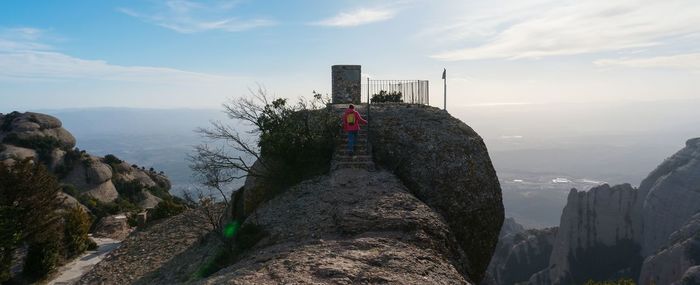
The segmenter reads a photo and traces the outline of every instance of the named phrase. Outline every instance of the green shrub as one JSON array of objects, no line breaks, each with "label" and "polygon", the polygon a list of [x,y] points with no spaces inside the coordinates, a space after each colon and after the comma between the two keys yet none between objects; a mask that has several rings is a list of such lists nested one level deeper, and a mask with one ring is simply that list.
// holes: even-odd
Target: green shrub
[{"label": "green shrub", "polygon": [[71,184],[65,184],[61,186],[61,190],[65,193],[75,198],[79,197],[80,196],[80,192]]},{"label": "green shrub", "polygon": [[123,161],[116,157],[116,156],[112,154],[108,154],[103,158],[105,159],[105,163],[112,165],[113,164],[121,164]]},{"label": "green shrub", "polygon": [[88,236],[89,231],[91,227],[92,222],[90,217],[83,209],[77,206],[68,210],[64,215],[64,249],[67,257],[70,258],[74,257],[84,252],[89,246],[91,241]]},{"label": "green shrub", "polygon": [[371,99],[371,103],[383,103],[390,102],[399,103],[403,102],[402,97],[402,93],[398,91],[386,92],[388,91],[382,90],[377,94],[373,94]]},{"label": "green shrub", "polygon": [[[223,268],[233,264],[240,255],[254,246],[263,238],[267,235],[267,232],[257,225],[251,223],[247,223],[238,229],[237,225],[232,235],[233,240],[233,244],[225,244],[216,255],[202,266],[195,273],[195,278],[202,278],[207,277]],[[232,223],[238,223],[236,220]]]},{"label": "green shrub", "polygon": [[71,150],[67,150],[63,158],[63,162],[54,169],[54,173],[60,178],[64,178],[72,171],[74,167],[77,162],[83,159],[84,152],[82,152],[77,148]]},{"label": "green shrub", "polygon": [[286,99],[278,99],[264,107],[265,111],[258,118],[260,129],[260,138],[259,143],[261,156],[280,162],[269,166],[271,172],[268,176],[284,187],[293,185],[307,178],[324,173],[329,170],[330,162],[335,146],[335,141],[338,134],[338,116],[329,109],[311,110],[298,107],[286,106]]},{"label": "green shrub", "polygon": [[11,125],[14,120],[22,114],[20,113],[15,111],[5,115],[4,114],[2,126],[1,124],[0,127],[0,131],[1,131],[5,132],[10,131]]},{"label": "green shrub", "polygon": [[45,241],[62,241],[60,217],[56,213],[60,206],[60,201],[55,198],[60,188],[54,176],[49,173],[43,165],[34,163],[29,159],[25,159],[10,166],[0,163],[0,256],[3,266],[0,266],[0,282],[5,282],[11,275],[8,271],[12,264],[12,253],[23,244],[33,245],[30,263],[30,273],[39,273],[44,272],[52,266],[53,255],[51,250],[53,246]]},{"label": "green shrub", "polygon": [[24,139],[20,138],[17,134],[13,133],[3,138],[3,143],[15,145],[21,147],[33,149],[37,152],[38,158],[41,163],[47,164],[50,162],[51,154],[54,149],[61,147],[61,144],[56,138],[48,136],[36,136],[29,138]]},{"label": "green shrub", "polygon": [[185,206],[176,202],[172,200],[163,200],[156,205],[153,209],[149,211],[148,216],[148,221],[153,221],[174,216],[183,212],[186,208]]},{"label": "green shrub", "polygon": [[119,194],[119,197],[121,197],[132,203],[137,203],[145,198],[142,192],[145,188],[137,181],[133,180],[128,182],[120,181],[113,181],[116,189]]},{"label": "green shrub", "polygon": [[44,277],[56,267],[59,261],[60,251],[60,246],[57,240],[48,240],[43,242],[31,243],[29,246],[23,269],[23,274],[28,277],[35,279]]}]

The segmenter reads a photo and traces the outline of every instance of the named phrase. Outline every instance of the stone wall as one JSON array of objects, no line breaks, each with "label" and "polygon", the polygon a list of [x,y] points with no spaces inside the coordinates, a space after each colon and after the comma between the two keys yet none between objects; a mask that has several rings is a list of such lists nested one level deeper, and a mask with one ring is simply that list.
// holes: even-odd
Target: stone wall
[{"label": "stone wall", "polygon": [[361,65],[334,65],[332,68],[332,104],[339,104],[350,103],[359,104],[361,100]]}]

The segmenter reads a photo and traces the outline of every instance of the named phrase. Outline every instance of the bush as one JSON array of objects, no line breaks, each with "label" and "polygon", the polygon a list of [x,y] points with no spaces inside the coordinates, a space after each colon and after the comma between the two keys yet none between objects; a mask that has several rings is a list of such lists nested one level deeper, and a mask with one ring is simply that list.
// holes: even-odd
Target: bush
[{"label": "bush", "polygon": [[59,202],[56,196],[60,188],[54,176],[49,173],[43,165],[35,164],[29,159],[25,159],[10,166],[0,163],[0,260],[3,261],[0,267],[0,282],[6,281],[11,276],[9,269],[12,265],[12,253],[21,245],[27,243],[31,245],[32,258],[29,262],[31,266],[29,273],[40,273],[50,269],[52,265],[54,247],[45,241],[61,241],[60,217],[56,213],[60,206]]},{"label": "bush", "polygon": [[186,208],[185,206],[176,202],[172,200],[163,200],[156,205],[156,207],[149,211],[148,216],[148,221],[153,221],[174,216],[183,212]]},{"label": "bush", "polygon": [[67,151],[63,158],[63,162],[54,169],[54,173],[60,178],[63,178],[69,174],[73,169],[76,163],[76,162],[80,161],[83,157],[84,153],[77,148]]},{"label": "bush", "polygon": [[382,90],[377,94],[373,94],[371,99],[371,103],[383,103],[390,102],[399,103],[403,102],[402,97],[402,93],[398,91],[394,91],[390,92],[390,93],[384,90]]},{"label": "bush", "polygon": [[0,131],[1,131],[5,132],[10,131],[11,125],[14,120],[22,114],[20,113],[15,111],[8,114],[4,115],[2,125],[0,125]]},{"label": "bush", "polygon": [[116,156],[112,154],[108,154],[103,158],[105,159],[105,163],[112,165],[113,164],[121,164],[123,161],[116,157]]},{"label": "bush", "polygon": [[48,136],[37,136],[25,139],[19,138],[17,134],[12,133],[3,139],[3,143],[15,145],[21,147],[33,149],[37,152],[38,158],[41,163],[47,164],[50,162],[51,154],[54,149],[62,147],[60,143],[56,138]]},{"label": "bush", "polygon": [[67,257],[70,258],[77,256],[87,250],[91,241],[88,236],[89,231],[92,223],[90,216],[86,213],[78,206],[68,210],[64,215],[64,249]]},{"label": "bush", "polygon": [[23,274],[28,277],[35,279],[44,277],[56,267],[59,261],[60,251],[60,246],[56,240],[42,241],[44,242],[30,243],[23,269]]}]

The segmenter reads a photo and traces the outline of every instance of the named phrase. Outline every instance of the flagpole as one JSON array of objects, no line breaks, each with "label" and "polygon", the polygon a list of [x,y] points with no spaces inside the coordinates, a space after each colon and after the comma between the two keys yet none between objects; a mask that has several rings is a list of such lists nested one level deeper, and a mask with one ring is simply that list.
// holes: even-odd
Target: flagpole
[{"label": "flagpole", "polygon": [[445,68],[443,72],[444,88],[444,108],[443,108],[446,112],[446,93],[447,95],[446,87],[447,89],[446,80],[446,70]]}]

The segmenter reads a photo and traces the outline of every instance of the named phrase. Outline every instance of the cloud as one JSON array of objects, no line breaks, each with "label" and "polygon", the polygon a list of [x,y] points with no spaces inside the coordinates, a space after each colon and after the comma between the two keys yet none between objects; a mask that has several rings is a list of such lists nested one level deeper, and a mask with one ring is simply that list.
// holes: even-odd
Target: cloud
[{"label": "cloud", "polygon": [[351,27],[373,23],[391,19],[397,14],[393,11],[388,9],[369,9],[363,8],[348,12],[342,12],[330,18],[313,23],[315,25],[334,27]]},{"label": "cloud", "polygon": [[604,59],[595,61],[594,64],[605,67],[612,66],[616,66],[638,68],[659,68],[682,69],[700,70],[700,53],[690,53],[686,54],[682,54],[667,56],[661,56],[646,58],[634,58],[612,59]]},{"label": "cloud", "polygon": [[138,12],[132,9],[124,8],[119,8],[118,11],[128,15],[159,26],[173,30],[180,33],[194,33],[210,31],[239,32],[256,28],[275,25],[275,21],[269,19],[263,18],[242,19],[238,17],[233,17],[229,15],[237,3],[233,1],[214,2],[207,5],[203,3],[195,2],[184,0],[171,0],[160,3],[155,12],[149,13]]},{"label": "cloud", "polygon": [[[680,37],[700,32],[700,3],[694,0],[640,1],[575,1],[565,5],[558,2],[537,5],[530,9],[524,9],[515,15],[510,15],[503,21],[485,24],[480,27],[485,29],[470,30],[469,26],[456,24],[450,28],[464,40],[468,40],[477,33],[480,42],[471,47],[449,50],[432,55],[431,57],[440,60],[452,61],[502,58],[506,59],[537,58],[553,56],[571,55],[620,50],[661,45],[665,41],[675,37]],[[496,19],[499,15],[490,15]]]},{"label": "cloud", "polygon": [[89,79],[126,81],[149,82],[170,82],[174,83],[186,81],[206,82],[231,80],[232,78],[223,76],[192,72],[169,68],[144,66],[130,66],[114,65],[102,60],[81,59],[54,50],[52,46],[42,42],[44,31],[36,29],[23,28],[19,29],[6,29],[0,29],[0,80],[48,80]]}]

